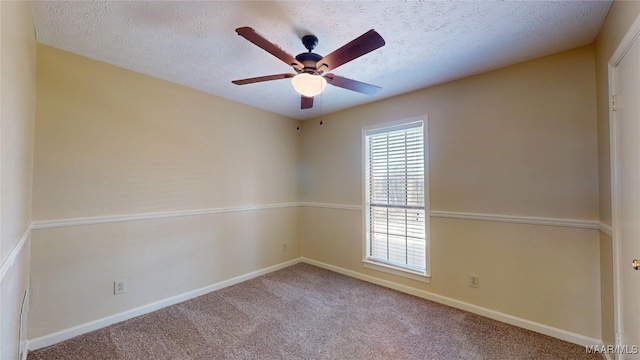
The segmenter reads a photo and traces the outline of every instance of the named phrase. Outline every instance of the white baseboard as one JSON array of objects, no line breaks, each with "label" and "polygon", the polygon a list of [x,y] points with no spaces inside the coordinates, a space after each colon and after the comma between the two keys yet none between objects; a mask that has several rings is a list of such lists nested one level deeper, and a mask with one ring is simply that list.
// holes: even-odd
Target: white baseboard
[{"label": "white baseboard", "polygon": [[197,297],[253,278],[270,273],[301,262],[303,258],[299,258],[229,279],[198,289],[179,295],[148,304],[140,307],[83,324],[48,335],[33,339],[28,339],[28,349],[31,351],[43,348],[104,327],[136,317]]},{"label": "white baseboard", "polygon": [[510,315],[451,298],[399,284],[335,266],[307,258],[303,257],[302,262],[323,268],[355,278],[422,298],[476,314],[492,319],[536,332],[569,342],[584,346],[593,345],[602,345],[602,340],[579,334]]}]

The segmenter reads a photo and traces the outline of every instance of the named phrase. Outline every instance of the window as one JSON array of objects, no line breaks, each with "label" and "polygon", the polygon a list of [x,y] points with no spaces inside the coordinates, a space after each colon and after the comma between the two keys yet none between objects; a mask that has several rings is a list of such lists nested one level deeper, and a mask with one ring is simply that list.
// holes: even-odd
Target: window
[{"label": "window", "polygon": [[428,176],[426,170],[426,117],[397,123],[365,128],[363,129],[364,163],[364,195],[365,251],[364,262],[365,266],[402,275],[411,274],[429,277],[428,258],[429,211],[428,206]]}]

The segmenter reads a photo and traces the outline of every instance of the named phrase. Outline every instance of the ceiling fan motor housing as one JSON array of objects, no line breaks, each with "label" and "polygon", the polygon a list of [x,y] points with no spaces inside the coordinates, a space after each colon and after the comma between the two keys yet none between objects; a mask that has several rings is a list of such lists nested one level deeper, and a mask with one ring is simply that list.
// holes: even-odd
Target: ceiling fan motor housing
[{"label": "ceiling fan motor housing", "polygon": [[301,53],[294,58],[303,65],[302,72],[305,72],[315,74],[317,73],[316,63],[321,60],[324,56],[311,52]]}]

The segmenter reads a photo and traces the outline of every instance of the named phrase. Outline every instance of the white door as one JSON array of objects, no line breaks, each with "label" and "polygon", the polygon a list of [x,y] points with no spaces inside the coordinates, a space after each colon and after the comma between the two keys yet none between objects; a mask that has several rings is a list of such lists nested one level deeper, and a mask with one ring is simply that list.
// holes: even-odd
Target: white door
[{"label": "white door", "polygon": [[639,349],[640,343],[640,263],[636,271],[631,264],[635,259],[640,260],[640,41],[637,41],[638,27],[634,26],[632,30],[636,34],[627,36],[612,59],[610,74],[612,78],[613,107],[611,116],[613,215],[613,231],[616,260],[616,313],[617,345],[622,345],[616,349],[617,359],[640,359]]}]

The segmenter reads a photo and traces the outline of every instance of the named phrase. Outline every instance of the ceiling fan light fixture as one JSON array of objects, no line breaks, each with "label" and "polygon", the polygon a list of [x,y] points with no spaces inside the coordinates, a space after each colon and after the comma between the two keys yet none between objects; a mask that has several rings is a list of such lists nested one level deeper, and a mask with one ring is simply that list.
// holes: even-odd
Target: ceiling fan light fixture
[{"label": "ceiling fan light fixture", "polygon": [[327,81],[323,76],[319,75],[315,75],[307,73],[300,73],[292,78],[292,84],[294,88],[297,92],[303,96],[308,97],[313,97],[323,92],[327,85]]}]

